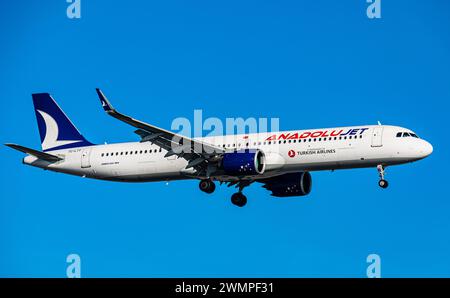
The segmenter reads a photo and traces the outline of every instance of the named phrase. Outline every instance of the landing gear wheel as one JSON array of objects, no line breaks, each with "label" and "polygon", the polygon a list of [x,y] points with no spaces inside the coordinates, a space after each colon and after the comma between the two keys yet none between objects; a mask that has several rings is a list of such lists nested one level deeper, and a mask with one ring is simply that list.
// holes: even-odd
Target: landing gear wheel
[{"label": "landing gear wheel", "polygon": [[215,183],[212,181],[208,179],[205,179],[200,181],[199,186],[200,190],[206,193],[210,194],[214,192],[215,188]]},{"label": "landing gear wheel", "polygon": [[245,195],[240,192],[237,192],[231,196],[231,202],[235,205],[239,207],[242,207],[246,205],[247,201],[247,199]]},{"label": "landing gear wheel", "polygon": [[383,179],[381,179],[378,184],[380,184],[378,185],[382,188],[387,188],[388,186],[388,181],[387,181]]},{"label": "landing gear wheel", "polygon": [[379,174],[380,179],[378,183],[381,188],[387,188],[388,186],[388,182],[384,179],[385,173],[385,167],[382,165],[377,165],[377,170]]}]

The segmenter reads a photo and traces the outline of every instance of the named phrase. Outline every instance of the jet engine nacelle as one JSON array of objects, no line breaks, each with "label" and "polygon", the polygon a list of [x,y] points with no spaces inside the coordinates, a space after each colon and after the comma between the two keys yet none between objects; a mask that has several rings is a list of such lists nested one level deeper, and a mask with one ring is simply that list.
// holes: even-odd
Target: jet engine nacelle
[{"label": "jet engine nacelle", "polygon": [[262,181],[266,184],[263,187],[271,191],[272,191],[272,196],[281,197],[302,196],[307,195],[310,193],[312,186],[312,178],[309,172],[302,172],[296,173],[285,174]]},{"label": "jet engine nacelle", "polygon": [[259,175],[264,173],[266,164],[265,163],[265,157],[264,153],[260,150],[251,150],[247,149],[228,153],[224,153],[221,164],[222,168],[227,175],[234,176],[242,176]]}]

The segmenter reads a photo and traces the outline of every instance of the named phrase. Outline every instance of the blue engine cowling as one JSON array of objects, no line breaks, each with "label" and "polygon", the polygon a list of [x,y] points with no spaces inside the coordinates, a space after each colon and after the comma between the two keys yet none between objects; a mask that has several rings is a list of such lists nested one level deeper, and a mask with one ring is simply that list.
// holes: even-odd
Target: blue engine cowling
[{"label": "blue engine cowling", "polygon": [[301,196],[308,195],[312,188],[312,180],[311,176],[309,172],[301,172],[297,173],[291,173],[282,175],[267,179],[262,180],[258,181],[265,184],[263,187],[271,191],[272,191],[272,196],[281,197]]},{"label": "blue engine cowling", "polygon": [[241,176],[256,175],[263,174],[265,169],[265,156],[263,152],[259,150],[251,150],[247,149],[245,150],[241,150],[229,153],[224,153],[221,165],[224,171],[228,175],[237,176]]}]

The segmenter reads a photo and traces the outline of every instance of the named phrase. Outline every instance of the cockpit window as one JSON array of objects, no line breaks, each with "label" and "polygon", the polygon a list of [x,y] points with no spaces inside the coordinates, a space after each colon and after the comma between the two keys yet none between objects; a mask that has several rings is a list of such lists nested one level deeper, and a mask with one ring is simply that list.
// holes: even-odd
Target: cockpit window
[{"label": "cockpit window", "polygon": [[410,137],[419,138],[415,133],[409,132],[398,132],[396,135],[396,137]]}]

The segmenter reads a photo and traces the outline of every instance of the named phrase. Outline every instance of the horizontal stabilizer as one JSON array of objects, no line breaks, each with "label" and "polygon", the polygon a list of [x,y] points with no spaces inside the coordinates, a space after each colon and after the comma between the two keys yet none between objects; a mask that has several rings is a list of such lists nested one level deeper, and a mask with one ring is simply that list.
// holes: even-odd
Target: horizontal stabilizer
[{"label": "horizontal stabilizer", "polygon": [[14,144],[8,144],[10,143],[4,145],[14,149],[31,155],[43,160],[51,162],[55,162],[63,159],[59,157],[51,154],[46,153],[36,150],[22,146]]}]

